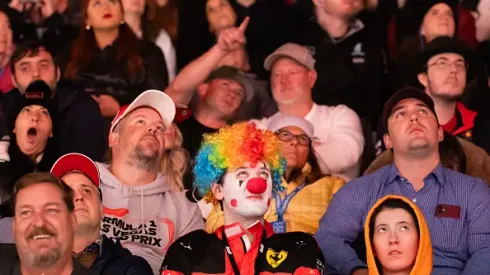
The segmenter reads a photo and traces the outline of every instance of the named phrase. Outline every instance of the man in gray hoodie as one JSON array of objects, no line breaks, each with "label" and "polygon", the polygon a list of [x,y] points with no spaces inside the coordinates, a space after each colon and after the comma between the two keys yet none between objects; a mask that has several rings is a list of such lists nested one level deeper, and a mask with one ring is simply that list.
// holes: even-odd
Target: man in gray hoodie
[{"label": "man in gray hoodie", "polygon": [[111,149],[111,160],[109,164],[97,163],[100,175],[105,217],[103,219],[101,232],[112,239],[121,241],[122,245],[133,253],[146,259],[156,275],[165,255],[170,245],[179,237],[195,230],[204,228],[203,218],[197,205],[189,202],[183,192],[172,192],[167,182],[167,177],[159,172],[162,158],[164,154],[164,132],[171,124],[175,115],[175,106],[172,100],[164,93],[156,90],[149,90],[144,92],[129,105],[121,108],[112,123],[109,135],[109,145]]}]

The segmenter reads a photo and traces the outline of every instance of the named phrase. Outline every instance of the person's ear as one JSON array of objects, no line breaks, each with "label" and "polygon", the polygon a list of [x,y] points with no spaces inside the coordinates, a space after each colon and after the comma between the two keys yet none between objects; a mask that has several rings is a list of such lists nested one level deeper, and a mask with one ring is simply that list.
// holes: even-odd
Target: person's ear
[{"label": "person's ear", "polygon": [[215,183],[213,183],[211,187],[211,190],[213,194],[214,198],[215,198],[220,201],[223,200],[224,196],[223,189],[222,185]]},{"label": "person's ear", "polygon": [[109,142],[109,147],[112,148],[118,145],[119,141],[119,135],[120,137],[119,133],[115,132],[111,132],[109,135],[108,144]]},{"label": "person's ear", "polygon": [[198,94],[201,98],[205,96],[207,93],[209,85],[208,83],[202,83],[197,86],[197,92]]},{"label": "person's ear", "polygon": [[101,200],[100,202],[99,209],[100,213],[101,221],[103,220],[105,215],[104,212],[104,208]]},{"label": "person's ear", "polygon": [[393,148],[391,139],[389,135],[389,133],[388,135],[387,133],[383,135],[383,140],[385,145],[387,149],[391,149]]},{"label": "person's ear", "polygon": [[417,76],[418,80],[420,83],[421,84],[426,88],[428,87],[428,76],[426,72],[422,72],[424,73],[419,73]]},{"label": "person's ear", "polygon": [[[59,66],[55,66],[57,67],[56,70],[56,82],[60,82],[59,81],[61,77],[61,72]],[[53,92],[54,94],[54,91]]]},{"label": "person's ear", "polygon": [[317,73],[315,69],[313,69],[308,72],[308,76],[310,85],[310,88],[313,88],[316,82],[317,78]]},{"label": "person's ear", "polygon": [[323,5],[323,1],[325,0],[313,0],[314,5],[318,7],[322,7]]},{"label": "person's ear", "polygon": [[67,0],[59,0],[58,5],[56,8],[56,10],[59,14],[63,14],[67,8],[68,4],[67,5]]},{"label": "person's ear", "polygon": [[11,77],[11,78],[13,86],[16,88],[18,88],[18,84],[14,75],[13,73]]},{"label": "person's ear", "polygon": [[441,126],[439,126],[438,131],[438,141],[441,142],[444,140],[444,134],[443,130]]}]

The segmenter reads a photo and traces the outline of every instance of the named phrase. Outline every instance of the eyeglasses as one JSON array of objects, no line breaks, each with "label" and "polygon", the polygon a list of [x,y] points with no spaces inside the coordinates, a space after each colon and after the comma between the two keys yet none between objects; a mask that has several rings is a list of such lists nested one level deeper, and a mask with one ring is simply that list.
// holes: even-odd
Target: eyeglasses
[{"label": "eyeglasses", "polygon": [[459,60],[460,61],[450,62],[449,61],[444,59],[440,59],[435,62],[431,64],[430,64],[426,67],[430,67],[433,66],[441,70],[447,70],[453,66],[457,69],[456,70],[460,72],[467,71],[469,68],[468,64],[466,62]]},{"label": "eyeglasses", "polygon": [[305,134],[295,135],[288,131],[284,130],[281,130],[276,132],[276,135],[280,141],[287,142],[292,141],[295,137],[299,145],[305,146],[309,146],[311,142],[311,139],[306,135]]}]

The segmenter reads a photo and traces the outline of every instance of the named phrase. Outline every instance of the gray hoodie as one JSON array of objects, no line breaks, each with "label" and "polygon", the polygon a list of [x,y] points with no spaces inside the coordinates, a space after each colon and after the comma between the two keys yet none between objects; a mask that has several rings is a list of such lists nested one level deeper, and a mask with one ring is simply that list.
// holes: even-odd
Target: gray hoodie
[{"label": "gray hoodie", "polygon": [[203,219],[197,204],[189,202],[183,192],[172,192],[166,181],[166,176],[159,173],[155,181],[145,185],[133,187],[121,184],[117,178],[109,171],[108,165],[97,163],[100,172],[101,186],[105,216],[102,223],[101,233],[114,240],[120,240],[123,246],[130,250],[135,255],[140,256],[147,260],[153,270],[154,274],[158,274],[159,268],[170,245],[178,238],[192,231],[205,228]]}]

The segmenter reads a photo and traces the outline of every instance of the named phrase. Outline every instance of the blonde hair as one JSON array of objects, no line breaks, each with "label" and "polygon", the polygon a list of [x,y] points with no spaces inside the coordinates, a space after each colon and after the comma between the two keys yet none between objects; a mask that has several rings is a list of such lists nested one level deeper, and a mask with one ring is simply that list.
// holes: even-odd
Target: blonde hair
[{"label": "blonde hair", "polygon": [[189,154],[182,146],[183,138],[181,133],[177,126],[173,124],[175,128],[174,147],[166,151],[162,159],[161,172],[167,176],[168,181],[167,181],[172,191],[184,191],[183,177],[188,165]]}]

